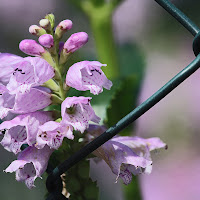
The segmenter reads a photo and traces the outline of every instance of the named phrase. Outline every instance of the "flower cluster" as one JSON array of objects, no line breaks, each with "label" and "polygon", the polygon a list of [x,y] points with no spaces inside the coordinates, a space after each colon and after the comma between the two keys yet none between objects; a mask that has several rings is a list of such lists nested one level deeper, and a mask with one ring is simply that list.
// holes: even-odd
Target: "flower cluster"
[{"label": "flower cluster", "polygon": [[[81,91],[89,90],[92,94],[97,95],[102,92],[104,88],[109,90],[112,85],[112,81],[108,80],[101,68],[107,66],[97,61],[83,61],[74,64],[66,70],[66,64],[71,54],[88,42],[88,34],[84,32],[73,33],[65,43],[61,42],[62,36],[73,27],[71,20],[65,20],[61,22],[54,29],[54,16],[49,14],[36,25],[30,26],[29,32],[38,37],[39,43],[34,40],[26,39],[20,42],[19,47],[24,53],[35,57],[27,57],[23,58],[12,54],[2,53],[0,55],[0,117],[3,121],[0,125],[1,134],[3,137],[1,144],[5,149],[18,155],[17,160],[13,161],[4,172],[16,172],[16,181],[24,181],[28,188],[34,187],[34,182],[37,177],[41,177],[47,167],[49,159],[54,150],[58,149],[62,144],[64,137],[70,140],[74,139],[74,131],[78,131],[82,133],[89,132],[84,136],[87,143],[104,131],[104,127],[89,125],[89,122],[99,123],[100,119],[95,113],[90,103],[92,97],[78,96],[69,97],[68,92],[71,88]],[[161,148],[166,146],[162,141],[157,138],[145,139],[129,137],[116,137],[103,145],[93,153],[97,156],[103,158],[117,176],[122,178],[125,184],[129,184],[133,174],[150,171],[152,162],[150,155],[150,151],[154,149]],[[61,105],[61,110],[55,112],[49,108],[51,104]],[[24,150],[23,145],[27,146]]]},{"label": "flower cluster", "polygon": [[[105,64],[95,61],[85,61],[77,63],[71,66],[65,76],[64,71],[64,67],[69,56],[84,45],[88,41],[88,37],[87,33],[81,32],[72,34],[64,44],[60,41],[64,33],[72,28],[72,24],[71,20],[65,20],[59,23],[54,31],[54,16],[51,14],[39,21],[40,26],[34,25],[30,26],[29,31],[32,34],[38,36],[39,44],[35,40],[27,39],[20,42],[19,46],[20,50],[27,54],[36,57],[27,57],[23,58],[15,55],[4,53],[0,53],[0,118],[4,121],[0,125],[0,129],[3,136],[1,144],[5,149],[18,155],[18,159],[12,163],[5,171],[8,172],[16,172],[16,180],[21,181],[25,181],[25,184],[30,188],[34,187],[34,180],[42,175],[47,167],[48,161],[50,156],[54,150],[60,147],[64,138],[74,139],[73,130],[80,131],[82,134],[89,126],[89,120],[99,124],[100,119],[95,113],[90,103],[92,98],[80,96],[67,97],[67,92],[71,87],[82,91],[89,90],[96,95],[103,91],[103,87],[109,90],[113,83],[107,79],[101,68]],[[55,117],[53,111],[45,111],[45,108],[52,104],[61,104],[61,111],[58,118]],[[22,151],[22,145],[29,145]]]}]

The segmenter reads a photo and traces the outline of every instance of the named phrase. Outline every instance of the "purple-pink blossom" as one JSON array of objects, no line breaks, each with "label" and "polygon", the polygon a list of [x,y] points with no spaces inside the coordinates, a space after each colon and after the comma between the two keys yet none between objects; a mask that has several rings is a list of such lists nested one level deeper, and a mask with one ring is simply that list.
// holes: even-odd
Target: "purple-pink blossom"
[{"label": "purple-pink blossom", "polygon": [[[104,160],[108,164],[111,169],[113,173],[117,175],[117,181],[120,177],[126,185],[131,183],[132,178],[132,174],[137,175],[143,173],[151,173],[152,167],[152,161],[150,153],[153,150],[167,147],[165,143],[164,143],[158,138],[153,138],[145,139],[137,137],[122,137],[116,136],[104,144],[93,152],[96,156]],[[99,134],[105,132],[105,127],[90,125],[90,128],[88,129],[87,140],[90,141],[93,139],[93,133],[95,137]]]},{"label": "purple-pink blossom", "polygon": [[10,77],[14,71],[14,67],[15,67],[17,63],[21,62],[23,58],[19,56],[13,54],[5,53],[0,53],[0,82],[1,83],[5,85],[9,82],[10,78]]},{"label": "purple-pink blossom", "polygon": [[29,91],[31,87],[39,86],[41,85],[50,79],[55,75],[53,67],[51,67],[48,63],[48,62],[41,58],[37,57],[25,57],[27,58],[22,58],[20,62],[13,66],[13,73],[11,74],[9,83],[7,85],[7,89],[11,92],[15,91],[14,93],[18,92],[19,91],[23,93],[28,90]]},{"label": "purple-pink blossom", "polygon": [[76,63],[70,67],[67,73],[66,78],[66,84],[71,87],[75,88],[75,89],[83,91],[90,90],[90,92],[96,95],[102,92],[103,91],[103,87],[109,90],[111,88],[112,84],[113,83],[109,80],[107,78],[103,71],[101,69],[102,66],[106,66],[106,64],[101,64],[100,62],[96,61],[84,61]]},{"label": "purple-pink blossom", "polygon": [[23,151],[19,153],[18,158],[18,159],[14,161],[6,168],[5,172],[8,173],[16,172],[16,180],[21,182],[25,182],[26,186],[30,189],[34,187],[35,187],[34,182],[37,177],[40,177],[41,179],[41,176],[45,171],[47,167],[49,158],[53,151],[52,149],[51,149],[47,146],[46,146],[42,149],[38,149],[34,147],[28,147]]},{"label": "purple-pink blossom", "polygon": [[71,124],[74,128],[75,130],[79,130],[82,134],[84,132],[86,128],[88,128],[90,120],[96,123],[99,123],[100,119],[95,113],[90,103],[91,97],[85,97],[79,96],[81,97],[77,97],[73,96],[75,97],[67,97],[63,102],[61,106],[61,112],[63,120],[63,123],[67,123]]},{"label": "purple-pink blossom", "polygon": [[1,86],[0,105],[0,117],[1,119],[7,116],[9,112],[17,114],[22,114],[36,111],[44,108],[51,104],[51,94],[36,88],[31,88],[30,91],[23,93],[20,92],[16,94],[10,94],[6,87]]},{"label": "purple-pink blossom", "polygon": [[57,149],[62,145],[63,138],[65,137],[69,139],[73,139],[74,138],[73,133],[73,127],[70,125],[65,124],[61,122],[50,121],[45,123],[39,127],[40,131],[38,131],[37,136],[37,142],[36,147],[38,148],[42,148],[46,145],[48,145],[50,148]]},{"label": "purple-pink blossom", "polygon": [[20,147],[21,149],[22,144],[27,144],[31,146],[36,143],[36,137],[38,133],[39,131],[40,133],[39,126],[41,125],[48,121],[52,120],[52,117],[50,112],[40,111],[36,112],[35,112],[27,114],[19,115],[13,119],[8,121],[4,121],[4,122],[0,124],[0,130],[4,132],[4,136],[1,142],[1,145],[7,150],[16,154],[20,152]]}]

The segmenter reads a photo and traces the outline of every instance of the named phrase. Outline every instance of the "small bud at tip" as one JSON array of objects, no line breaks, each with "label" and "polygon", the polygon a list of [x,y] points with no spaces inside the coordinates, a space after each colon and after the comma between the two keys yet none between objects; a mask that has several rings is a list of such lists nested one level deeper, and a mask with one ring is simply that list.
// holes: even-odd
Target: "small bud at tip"
[{"label": "small bud at tip", "polygon": [[38,30],[39,30],[42,28],[36,25],[31,25],[29,28],[29,32],[34,35],[37,35]]},{"label": "small bud at tip", "polygon": [[40,36],[44,34],[46,34],[46,33],[45,29],[42,28],[36,25],[31,25],[29,28],[29,33],[31,33],[33,35]]},{"label": "small bud at tip", "polygon": [[50,21],[47,19],[41,19],[39,22],[40,26],[44,28],[48,28],[50,24]]}]

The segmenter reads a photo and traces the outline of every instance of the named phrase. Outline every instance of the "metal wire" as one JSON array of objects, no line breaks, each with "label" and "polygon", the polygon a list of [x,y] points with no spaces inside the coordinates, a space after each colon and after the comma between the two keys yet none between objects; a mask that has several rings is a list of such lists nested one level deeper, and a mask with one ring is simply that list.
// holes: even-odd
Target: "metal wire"
[{"label": "metal wire", "polygon": [[200,30],[198,26],[182,12],[173,4],[170,1],[166,0],[154,0],[161,6],[170,14],[186,28],[193,36],[196,36]]},{"label": "metal wire", "polygon": [[[46,182],[46,186],[50,194],[47,200],[59,200],[60,197],[57,196],[56,190],[57,182],[61,175],[69,169],[78,162],[87,156],[118,133],[141,116],[161,100],[192,74],[200,67],[200,54],[198,54],[196,58],[185,68],[180,72],[149,98],[144,102],[123,118],[115,125],[111,127],[101,135],[85,146],[53,170],[49,175]],[[199,32],[199,28],[186,16],[170,2],[166,0],[154,0],[159,4],[180,22],[186,29],[190,31],[192,35],[196,36]]]}]

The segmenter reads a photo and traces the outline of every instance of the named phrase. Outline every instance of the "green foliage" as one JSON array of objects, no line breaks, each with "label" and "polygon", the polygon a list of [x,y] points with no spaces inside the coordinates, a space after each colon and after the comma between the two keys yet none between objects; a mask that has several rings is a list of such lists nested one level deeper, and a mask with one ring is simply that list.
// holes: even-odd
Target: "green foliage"
[{"label": "green foliage", "polygon": [[[120,69],[120,73],[121,77],[113,81],[113,85],[111,90],[104,89],[104,91],[98,95],[93,95],[88,91],[78,91],[72,88],[70,90],[68,93],[68,96],[87,96],[85,97],[92,96],[91,104],[94,109],[96,114],[102,119],[101,124],[105,124],[109,127],[115,124],[122,118],[136,107],[138,96],[139,90],[143,79],[145,67],[144,57],[137,45],[130,44],[127,44],[120,46],[119,51]],[[120,134],[123,135],[130,135],[132,128],[130,125],[129,127],[123,130]]]},{"label": "green foliage", "polygon": [[67,189],[71,195],[70,198],[70,200],[75,200],[80,199],[84,200],[85,199],[89,200],[98,199],[98,189],[96,185],[96,182],[92,182],[92,181],[89,177],[89,161],[87,160],[85,160],[80,162],[72,168],[68,170],[68,171],[66,174],[66,181]]},{"label": "green foliage", "polygon": [[[122,46],[119,50],[120,60],[120,73],[122,77],[118,82],[121,82],[119,87],[117,89],[113,96],[107,109],[107,116],[106,123],[109,127],[115,124],[116,123],[127,114],[136,107],[139,89],[143,79],[144,73],[145,62],[142,54],[136,45],[127,44]],[[123,130],[122,135],[130,135],[132,127],[131,128],[130,126]]]},{"label": "green foliage", "polygon": [[[110,91],[106,90],[102,93],[97,96],[93,96],[91,103],[97,114],[102,118],[104,123],[109,127],[114,125],[116,123],[123,117],[136,107],[139,89],[143,79],[144,74],[144,70],[145,64],[143,56],[141,52],[136,45],[127,44],[120,47],[119,55],[121,70],[120,72],[121,76],[119,79],[113,81],[113,85]],[[127,127],[121,134],[126,135],[130,135],[131,131],[131,127]]]},{"label": "green foliage", "polygon": [[123,187],[125,195],[125,200],[142,200],[142,197],[140,191],[140,187],[138,179],[138,177],[133,177],[133,178],[132,182],[128,185],[124,185]]},{"label": "green foliage", "polygon": [[[98,189],[96,185],[96,182],[92,182],[92,181],[89,177],[89,160],[84,159],[78,163],[68,170],[65,174],[65,178],[66,189],[70,194],[70,200],[76,200],[78,199],[83,200],[87,199],[88,200],[98,199]],[[74,132],[75,138],[73,141],[67,140],[69,139],[64,139],[63,144],[60,148],[53,153],[50,159],[50,164],[51,162],[52,167],[56,167],[73,154],[81,148],[82,148],[84,144],[83,142],[79,142],[79,139],[84,136],[78,132],[76,132],[75,134]]]}]

